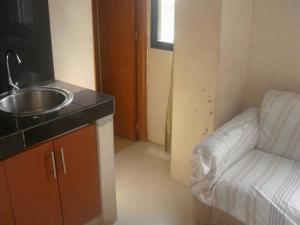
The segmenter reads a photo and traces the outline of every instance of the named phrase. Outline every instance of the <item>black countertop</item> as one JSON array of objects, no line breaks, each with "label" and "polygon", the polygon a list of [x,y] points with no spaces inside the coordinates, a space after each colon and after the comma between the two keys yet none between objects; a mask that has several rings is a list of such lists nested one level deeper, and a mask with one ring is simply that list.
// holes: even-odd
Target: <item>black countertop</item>
[{"label": "black countertop", "polygon": [[101,93],[59,81],[55,81],[39,86],[56,87],[66,89],[72,92],[74,96],[73,102],[66,107],[56,112],[44,115],[31,117],[12,117],[0,111],[0,161],[8,158],[26,150],[30,147],[44,141],[60,135],[67,132],[87,124],[95,122],[97,120],[114,113],[114,99],[112,96]]}]

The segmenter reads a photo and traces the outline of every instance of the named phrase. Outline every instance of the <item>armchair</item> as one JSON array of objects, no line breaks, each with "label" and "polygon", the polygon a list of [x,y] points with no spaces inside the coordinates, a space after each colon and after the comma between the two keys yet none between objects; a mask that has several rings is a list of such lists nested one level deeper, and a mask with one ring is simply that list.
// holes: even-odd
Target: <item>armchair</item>
[{"label": "armchair", "polygon": [[191,179],[192,189],[195,199],[195,217],[197,225],[233,225],[237,224],[258,225],[279,225],[300,224],[300,106],[300,96],[294,93],[275,91],[271,91],[266,94],[261,108],[251,108],[238,116],[220,128],[216,132],[195,148],[193,155],[193,174]]}]

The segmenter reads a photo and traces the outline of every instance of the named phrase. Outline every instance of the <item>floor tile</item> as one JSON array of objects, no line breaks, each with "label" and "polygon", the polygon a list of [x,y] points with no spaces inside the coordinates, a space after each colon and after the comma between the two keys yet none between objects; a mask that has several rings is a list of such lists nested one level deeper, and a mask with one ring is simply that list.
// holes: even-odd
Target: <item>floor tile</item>
[{"label": "floor tile", "polygon": [[178,183],[172,180],[170,176],[170,162],[168,157],[161,146],[146,142],[138,142],[128,147],[116,155],[116,177],[117,199],[118,220],[114,225],[194,225],[193,220],[192,196],[189,188]]},{"label": "floor tile", "polygon": [[124,138],[115,136],[114,139],[115,153],[117,153],[127,148],[135,143],[135,142]]}]

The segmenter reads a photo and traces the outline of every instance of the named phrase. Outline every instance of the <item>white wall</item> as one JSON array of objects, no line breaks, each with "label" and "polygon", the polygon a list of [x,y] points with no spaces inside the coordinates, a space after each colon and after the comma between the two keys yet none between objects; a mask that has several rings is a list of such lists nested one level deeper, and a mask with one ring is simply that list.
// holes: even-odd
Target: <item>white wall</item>
[{"label": "white wall", "polygon": [[[99,223],[102,225],[113,225],[117,218],[116,191],[115,178],[115,154],[114,150],[113,123],[113,115],[101,119],[96,122],[97,128],[97,139],[98,159],[100,167],[99,168],[100,183],[101,195],[102,211],[103,223]],[[92,224],[100,224],[98,223],[89,223]]]},{"label": "white wall", "polygon": [[221,0],[180,0],[176,2],[176,13],[174,65],[173,114],[171,168],[171,174],[174,179],[185,184],[189,184],[189,178],[191,174],[191,159],[192,151],[195,145],[213,130],[214,126],[215,93],[216,91],[216,79],[218,71],[219,59],[220,36]]},{"label": "white wall", "polygon": [[52,43],[54,65],[55,75],[57,79],[81,86],[92,89],[95,89],[94,65],[93,40],[93,34],[92,15],[91,0],[49,0],[49,5],[51,29]]},{"label": "white wall", "polygon": [[242,103],[246,85],[246,81],[248,73],[248,66],[250,47],[250,43],[252,23],[252,0],[223,0],[222,6],[221,33],[221,41],[220,58],[219,73],[217,79],[216,115],[215,118],[215,127],[218,127],[226,122],[242,110]]},{"label": "white wall", "polygon": [[260,105],[264,94],[268,90],[273,89],[294,91],[300,93],[300,7],[300,1],[296,0],[254,0],[253,28],[248,81],[244,102],[245,108],[254,105]]}]

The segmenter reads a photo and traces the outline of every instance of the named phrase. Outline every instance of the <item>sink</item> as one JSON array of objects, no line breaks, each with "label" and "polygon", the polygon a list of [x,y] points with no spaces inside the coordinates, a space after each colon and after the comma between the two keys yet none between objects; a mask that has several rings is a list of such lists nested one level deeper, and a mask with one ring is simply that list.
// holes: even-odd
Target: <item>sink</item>
[{"label": "sink", "polygon": [[34,87],[36,88],[24,89],[18,90],[0,99],[0,110],[18,117],[31,116],[35,116],[49,113],[57,111],[65,107],[71,103],[73,99],[73,94],[69,91],[64,89],[48,87]]}]

